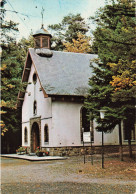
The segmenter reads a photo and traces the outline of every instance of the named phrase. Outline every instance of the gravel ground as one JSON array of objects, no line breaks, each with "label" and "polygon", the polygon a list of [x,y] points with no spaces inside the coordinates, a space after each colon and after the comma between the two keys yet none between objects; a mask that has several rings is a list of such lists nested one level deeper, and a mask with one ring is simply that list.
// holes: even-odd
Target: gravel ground
[{"label": "gravel ground", "polygon": [[96,194],[125,194],[123,193],[134,194],[136,191],[136,163],[132,160],[125,159],[121,163],[118,158],[109,158],[109,157],[105,159],[105,169],[101,169],[101,162],[100,157],[94,157],[94,163],[95,164],[91,165],[90,157],[86,157],[86,164],[83,163],[83,157],[72,157],[66,160],[54,161],[42,161],[34,162],[23,160],[17,159],[1,158],[1,165],[2,169],[1,174],[2,178],[1,187],[1,193],[4,194],[13,193],[13,194],[36,193],[47,193],[57,194],[61,193],[68,194],[89,194],[87,193]]}]

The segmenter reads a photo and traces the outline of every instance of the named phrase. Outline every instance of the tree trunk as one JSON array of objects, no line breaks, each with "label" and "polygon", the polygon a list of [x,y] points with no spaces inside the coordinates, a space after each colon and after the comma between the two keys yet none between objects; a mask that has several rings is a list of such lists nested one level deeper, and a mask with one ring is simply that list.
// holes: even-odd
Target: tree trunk
[{"label": "tree trunk", "polygon": [[119,148],[120,160],[123,161],[123,152],[122,139],[121,126],[121,121],[119,124],[119,145],[120,147]]},{"label": "tree trunk", "polygon": [[129,129],[128,132],[128,145],[129,153],[129,157],[132,158],[132,153],[131,140],[131,126],[129,124],[128,129]]}]

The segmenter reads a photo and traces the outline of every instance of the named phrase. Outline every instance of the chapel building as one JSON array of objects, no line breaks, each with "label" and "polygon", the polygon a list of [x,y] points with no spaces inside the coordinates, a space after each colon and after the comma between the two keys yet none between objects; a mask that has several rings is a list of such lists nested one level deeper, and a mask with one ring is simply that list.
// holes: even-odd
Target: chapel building
[{"label": "chapel building", "polygon": [[[19,92],[18,97],[18,106],[22,106],[22,146],[27,147],[28,152],[35,152],[36,148],[39,147],[44,150],[49,151],[50,155],[72,155],[81,154],[83,146],[83,132],[91,132],[91,139],[93,146],[97,147],[101,146],[101,133],[95,130],[96,123],[88,120],[86,115],[87,111],[83,106],[85,97],[87,96],[89,87],[88,83],[89,79],[92,75],[92,70],[90,66],[90,61],[98,57],[94,54],[86,54],[56,51],[51,50],[51,34],[42,27],[42,28],[33,35],[35,43],[35,47],[28,50],[27,58],[25,64],[22,78],[22,82],[27,82],[26,92]],[[105,134],[104,139],[104,144],[108,146],[115,145],[119,145],[118,125],[112,132],[113,133]],[[88,151],[90,148],[90,143],[84,145]],[[122,129],[122,137],[125,138],[124,133]]]}]

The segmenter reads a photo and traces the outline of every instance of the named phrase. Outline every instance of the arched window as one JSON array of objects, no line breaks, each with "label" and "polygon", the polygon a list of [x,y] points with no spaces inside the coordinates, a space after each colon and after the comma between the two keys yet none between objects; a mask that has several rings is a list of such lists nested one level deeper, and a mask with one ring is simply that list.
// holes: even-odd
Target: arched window
[{"label": "arched window", "polygon": [[82,128],[84,128],[84,132],[89,132],[90,130],[90,121],[88,120],[87,113],[87,109],[83,107],[81,110],[82,112]]},{"label": "arched window", "polygon": [[37,113],[37,103],[38,102],[34,101],[33,106],[33,114],[36,115]]},{"label": "arched window", "polygon": [[37,80],[37,76],[35,72],[33,75],[33,83],[36,84]]},{"label": "arched window", "polygon": [[[93,122],[94,121],[90,121],[87,115],[87,109],[84,107],[82,107],[80,112],[80,116],[81,130],[81,141],[83,141],[83,131],[86,132],[90,132],[91,130],[91,141],[94,141],[94,131],[93,127],[94,129]],[[90,125],[91,123],[91,127]]]},{"label": "arched window", "polygon": [[24,142],[27,143],[28,141],[28,132],[26,127],[25,126],[24,133]]},{"label": "arched window", "polygon": [[47,143],[49,142],[49,131],[47,123],[44,128],[44,142]]}]

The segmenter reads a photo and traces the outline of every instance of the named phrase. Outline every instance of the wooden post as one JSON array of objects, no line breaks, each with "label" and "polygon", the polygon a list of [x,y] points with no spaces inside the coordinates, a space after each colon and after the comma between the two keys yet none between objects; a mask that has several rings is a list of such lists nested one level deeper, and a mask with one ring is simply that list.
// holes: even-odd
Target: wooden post
[{"label": "wooden post", "polygon": [[123,161],[123,150],[122,143],[122,139],[121,126],[121,121],[119,124],[119,143],[120,147],[119,150],[120,156],[120,160]]},{"label": "wooden post", "polygon": [[91,132],[91,163],[93,166],[93,156],[92,143],[92,130]]},{"label": "wooden post", "polygon": [[104,168],[104,137],[103,128],[102,131],[102,168]]},{"label": "wooden post", "polygon": [[85,151],[84,142],[83,140],[83,144],[84,150],[83,148],[84,152],[84,165],[85,163]]},{"label": "wooden post", "polygon": [[90,123],[91,129],[90,133],[91,143],[91,163],[93,166],[93,148],[92,144],[93,130],[93,120],[91,119]]}]

